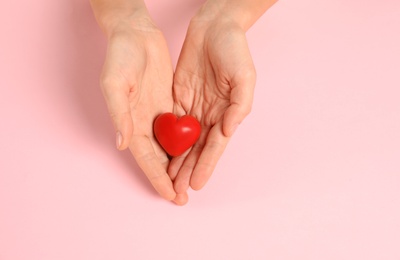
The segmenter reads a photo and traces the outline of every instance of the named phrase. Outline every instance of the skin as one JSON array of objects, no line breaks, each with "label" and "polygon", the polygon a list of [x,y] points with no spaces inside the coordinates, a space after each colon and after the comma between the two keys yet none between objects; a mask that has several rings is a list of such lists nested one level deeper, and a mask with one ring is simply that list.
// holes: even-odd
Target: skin
[{"label": "skin", "polygon": [[166,154],[158,144],[154,136],[152,126],[155,117],[163,112],[172,111],[173,105],[172,93],[173,71],[166,43],[162,34],[154,24],[148,15],[143,3],[132,4],[128,1],[118,1],[113,4],[107,1],[92,1],[93,9],[101,27],[107,36],[108,42],[107,54],[100,81],[102,90],[112,119],[116,130],[117,140],[117,148],[121,150],[128,148],[158,193],[167,200],[174,200],[176,196],[172,181],[166,171],[169,164],[169,160]]},{"label": "skin", "polygon": [[[208,0],[192,19],[186,37],[174,75],[164,37],[151,20],[143,1],[133,0],[90,0],[98,22],[108,39],[108,48],[101,79],[101,87],[116,130],[117,148],[121,150],[129,148],[138,163],[158,193],[163,197],[180,205],[186,204],[188,200],[187,191],[189,187],[195,190],[201,189],[208,181],[231,136],[237,127],[250,112],[256,79],[256,74],[245,36],[246,31],[276,0]],[[185,154],[170,160],[155,139],[152,128],[154,120],[159,114],[172,111],[179,116],[187,114],[195,116],[201,124],[202,133],[198,142]]]}]

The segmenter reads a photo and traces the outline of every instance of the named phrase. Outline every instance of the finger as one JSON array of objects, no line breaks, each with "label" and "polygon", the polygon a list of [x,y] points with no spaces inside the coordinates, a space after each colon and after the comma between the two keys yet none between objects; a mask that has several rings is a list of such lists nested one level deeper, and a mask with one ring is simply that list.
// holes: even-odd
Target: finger
[{"label": "finger", "polygon": [[128,147],[132,136],[133,128],[133,124],[130,109],[129,101],[128,97],[128,93],[116,83],[106,79],[103,79],[101,83],[102,91],[106,101],[109,113],[112,119],[116,132],[116,145],[119,150],[123,150]]},{"label": "finger", "polygon": [[145,136],[133,136],[131,142],[130,149],[138,164],[145,174],[157,192],[164,198],[170,201],[174,200],[176,197],[176,193],[173,188],[173,184],[169,176],[166,171],[168,163],[168,159],[165,154],[161,155],[157,155],[151,141],[149,137]]},{"label": "finger", "polygon": [[188,201],[188,196],[187,192],[180,194],[178,193],[176,197],[176,198],[172,201],[176,204],[180,206],[181,206],[185,205]]},{"label": "finger", "polygon": [[228,137],[232,136],[238,126],[251,111],[253,100],[256,77],[253,67],[249,67],[252,68],[246,72],[240,73],[240,75],[232,81],[232,87],[230,99],[232,100],[230,105],[224,114],[223,125],[223,133]]},{"label": "finger", "polygon": [[174,181],[175,180],[177,175],[187,156],[189,152],[189,150],[182,155],[175,157],[172,158],[168,168],[168,173],[171,179],[172,180]]},{"label": "finger", "polygon": [[213,172],[218,161],[226,147],[228,142],[230,138],[225,136],[222,132],[222,126],[219,122],[210,130],[208,135],[207,140],[191,176],[190,182],[190,186],[195,190],[200,190],[206,184]]},{"label": "finger", "polygon": [[180,188],[178,193],[175,187],[175,183],[176,177],[189,152],[189,150],[182,155],[181,156],[172,158],[168,168],[168,173],[172,181],[174,181],[174,188],[177,193],[176,198],[172,201],[177,205],[181,206],[185,205],[188,201],[188,196],[187,192],[186,192],[189,186],[188,183],[186,186],[188,187],[184,188]]},{"label": "finger", "polygon": [[186,157],[179,169],[178,173],[174,182],[174,188],[177,193],[183,193],[187,191],[190,186],[190,179],[202,152],[210,129],[203,128],[200,135],[199,139],[193,146],[189,153]]}]

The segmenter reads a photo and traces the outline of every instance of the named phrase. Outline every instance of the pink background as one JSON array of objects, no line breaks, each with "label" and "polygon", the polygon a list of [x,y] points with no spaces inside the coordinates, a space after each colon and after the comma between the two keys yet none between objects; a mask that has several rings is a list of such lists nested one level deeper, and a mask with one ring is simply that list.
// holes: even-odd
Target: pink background
[{"label": "pink background", "polygon": [[[400,259],[400,4],[397,0],[371,1],[282,0],[265,14],[247,34],[258,72],[258,80],[253,112],[240,127],[229,145],[208,185],[201,192],[191,192],[188,206],[179,207],[158,198],[128,152],[118,152],[114,147],[114,133],[97,83],[105,52],[106,42],[94,20],[88,1],[78,0],[61,1],[40,0],[36,1],[3,1],[0,11],[0,117],[2,121],[0,135],[0,260],[127,259],[350,259]],[[174,64],[177,59],[188,21],[201,2],[185,0],[148,0],[151,13],[166,35]]]}]

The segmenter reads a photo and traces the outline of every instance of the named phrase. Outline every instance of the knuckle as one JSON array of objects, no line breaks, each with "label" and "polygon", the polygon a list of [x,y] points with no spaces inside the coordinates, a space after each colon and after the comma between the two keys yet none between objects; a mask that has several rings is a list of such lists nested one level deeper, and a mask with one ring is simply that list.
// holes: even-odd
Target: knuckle
[{"label": "knuckle", "polygon": [[201,152],[204,148],[205,144],[202,142],[197,142],[192,146],[192,150],[196,152]]},{"label": "knuckle", "polygon": [[245,104],[247,105],[243,105],[239,107],[238,106],[237,115],[242,118],[243,118],[247,116],[251,113],[252,109],[252,104]]},{"label": "knuckle", "polygon": [[138,155],[138,159],[146,163],[154,163],[156,160],[157,159],[154,153],[152,152],[146,152],[142,153]]},{"label": "knuckle", "polygon": [[106,75],[102,75],[100,78],[100,86],[104,93],[108,93],[109,92],[113,89],[114,89],[117,84],[117,82],[114,77],[113,77]]},{"label": "knuckle", "polygon": [[249,115],[251,113],[252,109],[252,105],[248,105],[248,107],[247,105],[244,111],[245,116]]},{"label": "knuckle", "polygon": [[155,182],[156,184],[159,180],[163,180],[161,179],[169,176],[165,173],[158,173],[160,174],[156,174],[154,175],[148,176],[149,181],[154,185]]},{"label": "knuckle", "polygon": [[255,80],[255,79],[257,76],[256,69],[255,71],[254,67],[249,68],[246,72],[245,77],[246,75],[246,78]]},{"label": "knuckle", "polygon": [[241,77],[244,82],[248,82],[255,83],[257,75],[256,71],[254,67],[255,66],[249,66],[241,72]]},{"label": "knuckle", "polygon": [[211,140],[207,142],[207,149],[214,151],[220,150],[222,148],[222,144],[219,142],[212,140]]}]

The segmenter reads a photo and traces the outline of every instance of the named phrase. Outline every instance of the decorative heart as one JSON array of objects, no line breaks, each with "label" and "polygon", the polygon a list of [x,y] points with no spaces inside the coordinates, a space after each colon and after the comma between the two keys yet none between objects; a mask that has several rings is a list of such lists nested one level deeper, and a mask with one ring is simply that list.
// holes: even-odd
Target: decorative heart
[{"label": "decorative heart", "polygon": [[157,139],[160,144],[169,155],[174,156],[178,156],[182,154],[192,146],[198,139],[200,135],[201,129],[200,124],[195,117],[188,115],[183,116],[178,119],[177,116],[172,113],[165,113],[158,116],[155,121],[154,126],[154,132]]}]

